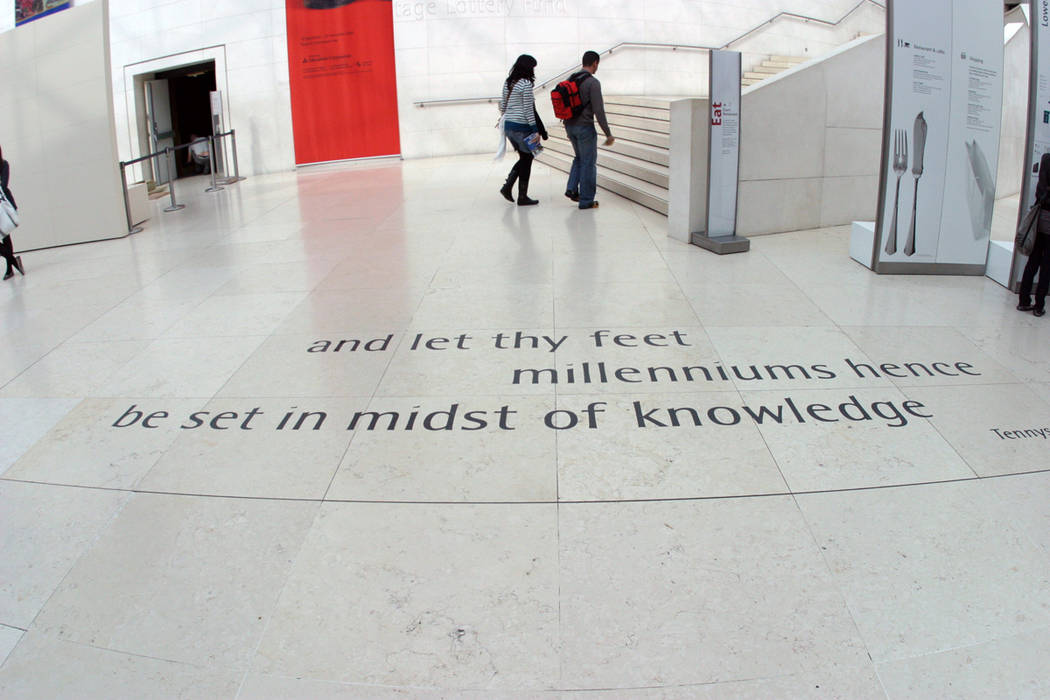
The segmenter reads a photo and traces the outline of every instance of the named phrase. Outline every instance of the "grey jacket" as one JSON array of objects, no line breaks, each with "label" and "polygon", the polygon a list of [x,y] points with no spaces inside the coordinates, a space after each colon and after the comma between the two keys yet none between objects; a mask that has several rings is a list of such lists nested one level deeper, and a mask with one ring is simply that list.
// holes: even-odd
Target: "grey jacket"
[{"label": "grey jacket", "polygon": [[[596,119],[604,134],[608,137],[612,136],[605,113],[604,104],[600,83],[596,77],[591,75],[582,81],[579,86],[580,95],[583,106],[583,110],[579,116],[564,121],[565,125],[592,125]],[[579,76],[577,72],[573,77]]]}]

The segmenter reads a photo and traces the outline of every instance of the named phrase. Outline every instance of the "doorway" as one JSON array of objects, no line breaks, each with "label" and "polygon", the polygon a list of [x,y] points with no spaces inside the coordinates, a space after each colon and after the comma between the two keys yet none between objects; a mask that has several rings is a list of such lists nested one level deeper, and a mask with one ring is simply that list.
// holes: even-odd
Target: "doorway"
[{"label": "doorway", "polygon": [[[147,74],[141,74],[135,77],[141,84],[144,103],[146,149],[150,152],[162,151],[169,146],[176,147],[190,143],[194,136],[205,137],[212,134],[211,94],[216,88],[215,61],[206,61]],[[176,152],[173,176],[180,178],[198,174],[199,169],[189,158],[187,149]],[[155,182],[159,184],[168,182],[167,165],[163,158],[157,158],[152,167]]]}]

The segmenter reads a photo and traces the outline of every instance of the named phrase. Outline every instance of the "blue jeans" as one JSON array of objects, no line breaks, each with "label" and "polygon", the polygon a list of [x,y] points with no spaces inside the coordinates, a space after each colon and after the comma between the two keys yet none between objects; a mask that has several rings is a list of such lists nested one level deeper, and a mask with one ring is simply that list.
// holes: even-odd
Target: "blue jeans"
[{"label": "blue jeans", "polygon": [[597,133],[593,123],[582,125],[566,125],[567,135],[573,147],[575,156],[573,160],[567,185],[567,192],[579,192],[579,208],[588,208],[593,204],[596,190],[597,164]]}]

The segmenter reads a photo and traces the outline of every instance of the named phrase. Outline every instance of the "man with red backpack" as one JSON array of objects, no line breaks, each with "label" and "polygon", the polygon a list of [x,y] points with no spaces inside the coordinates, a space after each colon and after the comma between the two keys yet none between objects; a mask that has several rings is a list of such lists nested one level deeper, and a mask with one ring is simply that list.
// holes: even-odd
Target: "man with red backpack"
[{"label": "man with red backpack", "polygon": [[[575,90],[568,86],[572,92],[578,92],[578,99],[573,95],[569,106],[572,115],[564,119],[566,131],[574,150],[574,156],[565,195],[578,204],[580,209],[596,208],[599,204],[595,200],[597,169],[597,133],[594,122],[598,122],[606,137],[604,144],[610,147],[614,142],[606,117],[600,82],[594,75],[598,69],[599,55],[593,51],[586,51],[582,58],[582,71],[574,74],[567,81],[575,84]],[[553,98],[557,110],[559,98]]]}]

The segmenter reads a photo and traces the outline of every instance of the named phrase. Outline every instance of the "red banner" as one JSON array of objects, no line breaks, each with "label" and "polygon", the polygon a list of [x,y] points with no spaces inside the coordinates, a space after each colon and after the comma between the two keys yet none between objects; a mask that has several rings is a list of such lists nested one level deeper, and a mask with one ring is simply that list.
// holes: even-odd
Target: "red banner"
[{"label": "red banner", "polygon": [[399,154],[400,150],[393,35],[393,14],[391,0],[286,0],[287,32],[292,112],[296,164],[303,164],[364,157]]}]

